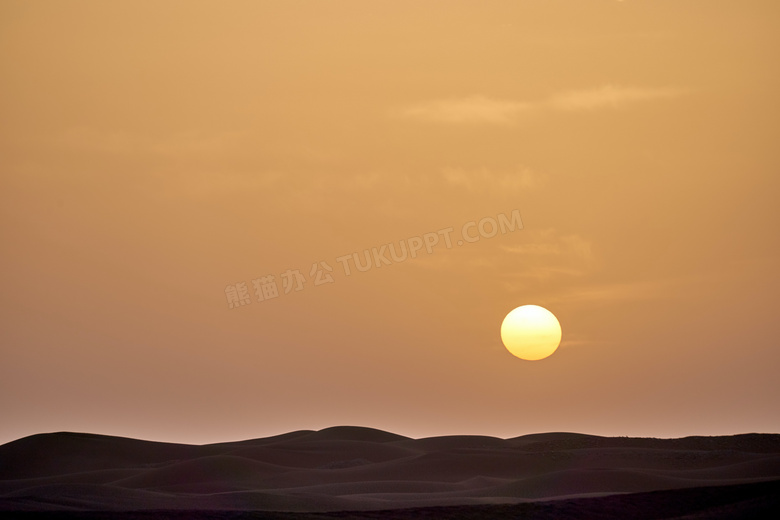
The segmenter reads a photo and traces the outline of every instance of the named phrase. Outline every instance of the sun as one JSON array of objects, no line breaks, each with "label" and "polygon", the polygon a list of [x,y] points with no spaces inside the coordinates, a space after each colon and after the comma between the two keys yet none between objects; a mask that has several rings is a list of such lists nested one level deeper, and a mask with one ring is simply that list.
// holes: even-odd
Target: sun
[{"label": "sun", "polygon": [[507,314],[501,325],[501,339],[508,350],[515,356],[525,360],[538,360],[543,359],[553,354],[560,344],[562,333],[560,324],[556,317],[545,308],[535,305],[525,305],[516,308]]}]

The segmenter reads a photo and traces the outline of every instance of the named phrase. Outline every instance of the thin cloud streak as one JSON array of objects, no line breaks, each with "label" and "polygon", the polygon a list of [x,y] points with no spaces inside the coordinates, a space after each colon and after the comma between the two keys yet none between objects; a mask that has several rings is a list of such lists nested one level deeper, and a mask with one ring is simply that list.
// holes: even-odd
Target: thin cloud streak
[{"label": "thin cloud streak", "polygon": [[580,288],[547,299],[546,303],[567,303],[587,301],[592,302],[617,302],[643,300],[649,300],[668,297],[669,293],[672,289],[671,285],[667,282],[660,281],[644,282],[603,284]]},{"label": "thin cloud streak", "polygon": [[594,110],[605,108],[611,108],[616,109],[631,103],[647,100],[676,97],[682,93],[680,89],[664,88],[655,89],[643,88],[622,87],[614,85],[605,85],[599,88],[566,92],[554,96],[546,103],[552,109],[564,111]]},{"label": "thin cloud streak", "polygon": [[563,112],[588,111],[603,109],[617,109],[635,103],[657,99],[673,98],[683,94],[683,89],[667,88],[649,88],[629,87],[607,84],[597,88],[560,92],[536,103],[512,100],[495,99],[484,96],[475,96],[434,100],[404,108],[396,114],[403,118],[432,122],[463,124],[510,124],[523,115],[535,111],[547,110]]}]

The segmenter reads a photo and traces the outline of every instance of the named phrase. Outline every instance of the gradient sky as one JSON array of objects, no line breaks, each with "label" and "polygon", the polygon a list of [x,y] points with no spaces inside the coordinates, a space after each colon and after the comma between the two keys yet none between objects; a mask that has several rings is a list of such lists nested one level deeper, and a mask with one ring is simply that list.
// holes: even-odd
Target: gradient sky
[{"label": "gradient sky", "polygon": [[[0,3],[0,443],[38,432],[69,430],[194,443],[234,440],[344,424],[371,426],[407,435],[484,434],[505,437],[548,431],[660,437],[780,431],[780,318],[780,102],[780,5],[774,0],[579,0],[464,2],[265,1],[253,2],[5,2]],[[525,228],[432,252],[346,276],[337,257],[453,227],[456,239],[462,225],[518,209]],[[564,341],[552,357],[534,363],[515,358],[502,346],[498,330],[506,313],[524,303],[545,306],[561,320]],[[280,296],[258,302],[251,281],[274,274]],[[230,309],[225,288],[246,282],[252,303]],[[331,265],[333,282],[315,285],[309,269],[320,261]],[[282,273],[299,269],[304,288],[283,293]]]}]

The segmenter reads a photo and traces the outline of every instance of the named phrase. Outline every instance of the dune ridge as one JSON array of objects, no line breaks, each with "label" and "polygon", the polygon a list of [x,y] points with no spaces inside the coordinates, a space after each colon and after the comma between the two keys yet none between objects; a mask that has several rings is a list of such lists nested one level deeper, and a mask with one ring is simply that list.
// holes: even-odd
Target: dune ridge
[{"label": "dune ridge", "polygon": [[65,432],[33,435],[0,446],[0,511],[141,511],[145,510],[262,511],[316,513],[343,511],[372,511],[449,506],[474,506],[482,504],[512,504],[723,486],[765,485],[780,480],[780,434],[760,434],[672,439],[602,437],[570,433],[533,434],[509,439],[478,436],[454,436],[414,439],[370,428],[335,427],[317,431],[299,431],[267,438],[203,445],[173,444],[91,434]]}]

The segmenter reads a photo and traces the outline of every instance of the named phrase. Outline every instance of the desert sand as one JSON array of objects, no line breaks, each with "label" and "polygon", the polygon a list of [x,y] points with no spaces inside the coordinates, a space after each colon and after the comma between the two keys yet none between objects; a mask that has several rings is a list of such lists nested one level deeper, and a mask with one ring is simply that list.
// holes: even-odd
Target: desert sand
[{"label": "desert sand", "polygon": [[17,518],[470,518],[621,518],[755,518],[778,511],[780,491],[780,434],[760,434],[672,439],[602,437],[570,433],[534,434],[510,439],[476,436],[454,436],[414,439],[370,428],[337,427],[316,431],[300,431],[261,439],[205,445],[172,444],[90,434],[65,432],[34,435],[0,446],[0,511],[14,511]]}]

